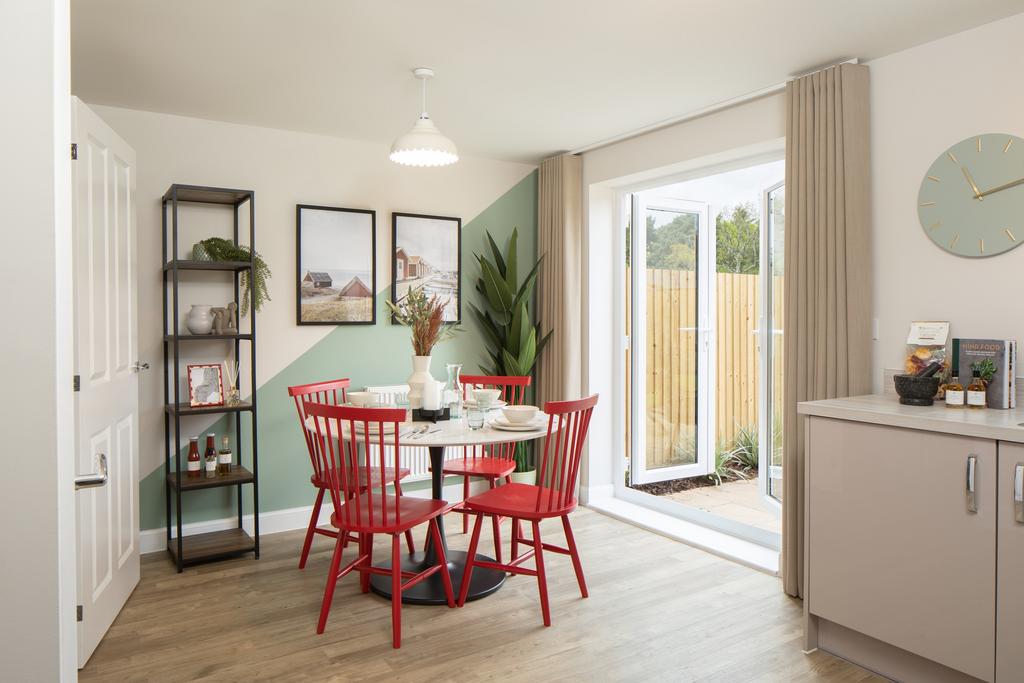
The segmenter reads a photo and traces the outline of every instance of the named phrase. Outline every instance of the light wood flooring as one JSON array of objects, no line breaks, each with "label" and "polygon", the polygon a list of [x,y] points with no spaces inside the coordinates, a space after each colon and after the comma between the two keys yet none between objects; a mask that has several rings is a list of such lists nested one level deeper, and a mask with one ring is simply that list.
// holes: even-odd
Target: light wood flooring
[{"label": "light wood flooring", "polygon": [[[511,577],[498,593],[455,610],[446,607],[404,606],[402,649],[392,650],[389,602],[360,592],[354,574],[339,582],[326,632],[317,637],[315,627],[331,551],[330,540],[318,537],[305,571],[296,569],[303,533],[293,532],[264,536],[262,559],[245,558],[190,568],[178,576],[165,553],[144,556],[141,583],[80,676],[81,681],[317,681],[329,680],[489,681],[839,681],[847,683],[882,680],[853,665],[821,652],[806,656],[800,652],[802,604],[783,595],[777,579],[582,508],[572,516],[591,597],[582,601],[568,557],[546,554],[553,626],[542,626],[535,579],[525,576]],[[457,515],[447,519],[450,546],[463,549],[467,543]],[[558,521],[541,527],[554,542],[562,544]],[[376,557],[386,557],[385,539],[380,539]],[[491,542],[486,530],[480,544],[484,553]]]}]

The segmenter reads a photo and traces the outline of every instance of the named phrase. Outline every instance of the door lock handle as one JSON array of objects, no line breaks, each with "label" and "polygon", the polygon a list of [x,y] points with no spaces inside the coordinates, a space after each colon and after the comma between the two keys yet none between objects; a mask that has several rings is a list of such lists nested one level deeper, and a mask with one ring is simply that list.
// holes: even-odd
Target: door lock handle
[{"label": "door lock handle", "polygon": [[966,484],[966,495],[967,511],[977,513],[976,481],[977,456],[972,454],[968,456],[967,461]]},{"label": "door lock handle", "polygon": [[106,484],[108,480],[108,469],[107,458],[105,454],[99,453],[97,456],[98,472],[89,474],[81,475],[75,477],[75,489],[100,487]]},{"label": "door lock handle", "polygon": [[1018,463],[1015,467],[1014,472],[1013,493],[1014,513],[1015,521],[1024,525],[1024,463]]},{"label": "door lock handle", "polygon": [[133,371],[137,373],[144,370],[148,370],[150,367],[149,363],[143,362],[136,362],[131,366]]}]

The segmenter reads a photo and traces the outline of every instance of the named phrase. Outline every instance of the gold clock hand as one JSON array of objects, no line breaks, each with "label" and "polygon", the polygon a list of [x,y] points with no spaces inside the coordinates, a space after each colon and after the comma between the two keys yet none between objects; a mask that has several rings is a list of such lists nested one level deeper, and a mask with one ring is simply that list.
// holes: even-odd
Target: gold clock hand
[{"label": "gold clock hand", "polygon": [[1018,185],[1024,184],[1024,177],[1019,179],[1015,180],[977,194],[977,198],[982,198],[985,196],[993,194],[1000,191],[1014,187]]},{"label": "gold clock hand", "polygon": [[965,166],[960,166],[963,173],[974,193],[974,197],[979,200],[983,197],[978,187],[971,176],[968,170]]}]

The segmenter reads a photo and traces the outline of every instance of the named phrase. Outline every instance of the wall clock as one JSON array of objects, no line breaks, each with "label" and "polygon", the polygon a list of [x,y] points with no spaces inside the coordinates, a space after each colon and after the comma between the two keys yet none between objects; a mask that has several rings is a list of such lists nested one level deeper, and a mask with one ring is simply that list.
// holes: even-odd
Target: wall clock
[{"label": "wall clock", "polygon": [[967,257],[988,257],[1003,253],[1020,245],[1024,238],[1024,139],[1010,134],[983,134],[968,138],[952,146],[933,162],[921,183],[918,196],[918,212],[921,225],[928,237],[941,248],[955,255]]}]

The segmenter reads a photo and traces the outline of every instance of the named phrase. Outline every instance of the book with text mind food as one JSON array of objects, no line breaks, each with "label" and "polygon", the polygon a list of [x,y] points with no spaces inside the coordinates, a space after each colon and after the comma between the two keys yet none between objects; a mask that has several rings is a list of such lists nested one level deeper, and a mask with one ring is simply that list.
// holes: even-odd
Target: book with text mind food
[{"label": "book with text mind food", "polygon": [[1016,388],[1015,378],[1017,362],[1017,343],[1013,340],[977,339],[953,338],[952,353],[955,372],[957,371],[962,383],[966,385],[969,381],[975,368],[995,370],[987,384],[987,407],[1007,410],[1016,406],[1015,392]]}]

